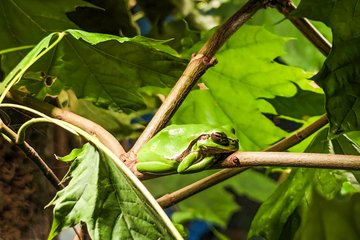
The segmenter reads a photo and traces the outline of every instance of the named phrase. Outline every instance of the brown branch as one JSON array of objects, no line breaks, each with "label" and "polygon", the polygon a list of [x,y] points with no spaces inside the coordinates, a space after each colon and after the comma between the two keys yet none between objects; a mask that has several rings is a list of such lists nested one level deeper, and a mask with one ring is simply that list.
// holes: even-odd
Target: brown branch
[{"label": "brown branch", "polygon": [[226,159],[226,160],[219,164],[219,166],[229,168],[247,167],[266,166],[289,167],[323,168],[330,169],[358,170],[360,169],[360,156],[350,155],[329,154],[309,153],[276,152],[237,152]]},{"label": "brown branch", "polygon": [[299,18],[295,17],[291,14],[295,9],[296,11],[296,7],[294,4],[291,0],[276,0],[274,4],[278,11],[286,16],[293,24],[298,30],[302,32],[305,37],[316,47],[318,48],[318,50],[326,56],[330,53],[331,45],[325,37],[305,18]]},{"label": "brown branch", "polygon": [[327,114],[323,114],[320,118],[305,128],[295,133],[271,146],[264,150],[269,152],[272,151],[283,151],[301,142],[301,141],[320,129],[328,123],[328,121]]},{"label": "brown branch", "polygon": [[16,102],[32,108],[52,117],[59,119],[72,124],[82,129],[92,135],[94,135],[118,157],[122,156],[126,152],[121,145],[114,136],[107,131],[102,127],[94,122],[87,119],[69,111],[58,108],[52,105],[42,101],[36,99],[25,94],[16,91],[12,91],[7,94],[7,97]]},{"label": "brown branch", "polygon": [[167,124],[172,116],[178,108],[197,81],[205,72],[210,67],[216,63],[215,54],[230,36],[235,32],[260,9],[266,6],[268,1],[250,0],[218,29],[214,34],[204,45],[201,49],[198,54],[194,55],[182,75],[152,119],[137,141],[134,145],[131,151],[136,154],[144,143],[145,143]]},{"label": "brown branch", "polygon": [[[250,167],[240,167],[233,169],[225,169],[218,172],[198,181],[191,184],[170,194],[167,194],[158,199],[157,200],[162,207],[165,208],[175,204],[197,193],[207,189],[215,185],[248,169]],[[316,121],[305,128],[288,137],[274,145],[269,147],[264,151],[283,151],[299,143],[314,133],[325,125],[326,125],[328,121],[325,114]],[[229,159],[232,155],[228,157]]]},{"label": "brown branch", "polygon": [[173,192],[169,194],[165,194],[165,195],[157,199],[157,201],[162,208],[166,208],[171,206],[196,194],[231,177],[248,169],[249,168],[243,167],[242,168],[232,169],[225,169],[213,174],[198,181],[183,188]]}]

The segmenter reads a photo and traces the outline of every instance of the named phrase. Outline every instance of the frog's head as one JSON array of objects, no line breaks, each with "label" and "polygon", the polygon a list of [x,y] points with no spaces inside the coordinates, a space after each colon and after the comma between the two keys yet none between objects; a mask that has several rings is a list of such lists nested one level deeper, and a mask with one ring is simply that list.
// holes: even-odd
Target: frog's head
[{"label": "frog's head", "polygon": [[216,128],[212,130],[208,133],[202,136],[198,139],[197,146],[201,149],[215,153],[223,153],[234,152],[238,150],[239,148],[239,143],[238,139],[235,134],[235,129],[229,126],[224,126],[220,128]]}]

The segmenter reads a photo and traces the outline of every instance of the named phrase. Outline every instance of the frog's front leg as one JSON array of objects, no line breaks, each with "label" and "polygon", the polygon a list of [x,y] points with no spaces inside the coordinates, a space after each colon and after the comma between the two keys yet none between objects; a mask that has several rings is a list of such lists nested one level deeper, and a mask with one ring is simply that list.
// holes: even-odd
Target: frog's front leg
[{"label": "frog's front leg", "polygon": [[177,169],[177,172],[180,173],[189,173],[198,172],[208,168],[213,165],[214,156],[205,157],[198,162],[195,161],[197,161],[199,157],[199,153],[196,151],[192,153],[191,153],[182,160]]},{"label": "frog's front leg", "polygon": [[164,161],[162,162],[158,161],[150,162],[152,161],[144,162],[140,162],[136,164],[136,167],[139,172],[144,172],[158,174],[164,174],[169,173],[176,172],[177,167],[178,163],[174,160],[175,161]]}]

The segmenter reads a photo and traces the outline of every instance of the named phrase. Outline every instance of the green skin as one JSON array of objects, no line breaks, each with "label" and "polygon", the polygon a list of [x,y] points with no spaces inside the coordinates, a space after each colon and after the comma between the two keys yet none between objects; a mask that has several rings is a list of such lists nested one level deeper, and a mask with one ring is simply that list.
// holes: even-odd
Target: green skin
[{"label": "green skin", "polygon": [[188,125],[170,125],[157,134],[139,150],[137,157],[139,161],[136,165],[138,171],[151,174],[167,174],[176,172],[181,173],[191,173],[201,171],[210,167],[221,157],[237,151],[239,147],[238,140],[234,133],[234,129],[228,126],[219,127],[203,124],[192,124]]}]

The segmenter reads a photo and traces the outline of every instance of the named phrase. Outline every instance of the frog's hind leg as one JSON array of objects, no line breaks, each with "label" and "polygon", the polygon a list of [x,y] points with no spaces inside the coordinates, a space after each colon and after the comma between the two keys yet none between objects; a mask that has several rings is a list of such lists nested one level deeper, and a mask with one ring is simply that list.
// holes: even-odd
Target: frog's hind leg
[{"label": "frog's hind leg", "polygon": [[206,169],[212,166],[213,164],[214,156],[212,156],[206,157],[199,161],[200,162],[194,163],[194,162],[198,161],[198,154],[192,154],[194,155],[189,155],[185,158],[183,160],[178,167],[177,171],[180,173],[189,173],[198,172]]},{"label": "frog's hind leg", "polygon": [[179,164],[175,161],[172,162],[174,163],[155,162],[140,162],[136,164],[136,167],[139,172],[144,172],[152,174],[164,174],[176,172],[177,164]]}]

